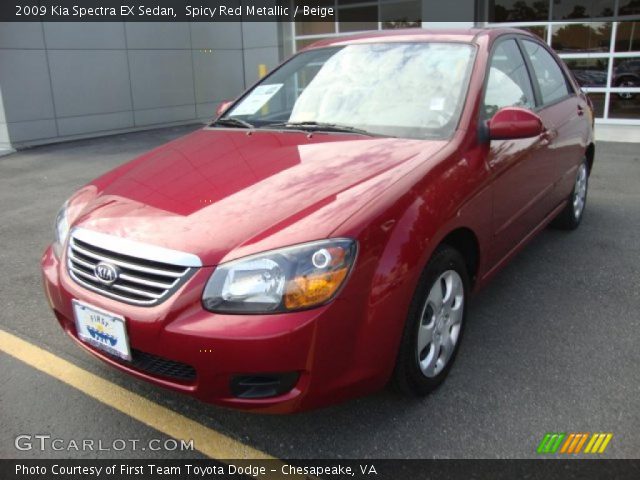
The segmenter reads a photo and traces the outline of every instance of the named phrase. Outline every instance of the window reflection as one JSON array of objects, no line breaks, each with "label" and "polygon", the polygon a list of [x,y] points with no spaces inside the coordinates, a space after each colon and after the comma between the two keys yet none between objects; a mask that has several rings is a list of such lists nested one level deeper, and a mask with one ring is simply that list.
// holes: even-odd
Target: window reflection
[{"label": "window reflection", "polygon": [[[318,21],[316,22],[296,22],[296,35],[315,35],[320,34],[335,33],[335,23],[330,21]],[[335,18],[333,16],[329,18]]]},{"label": "window reflection", "polygon": [[565,76],[557,62],[548,51],[537,43],[529,40],[523,40],[523,44],[530,60],[539,86],[542,97],[543,104],[549,104],[569,94],[568,87]]},{"label": "window reflection", "polygon": [[552,18],[554,20],[593,18],[602,17],[609,17],[614,15],[615,4],[614,0],[554,0]]},{"label": "window reflection", "polygon": [[606,87],[607,83],[608,59],[566,59],[564,60],[581,87]]},{"label": "window reflection", "polygon": [[640,14],[640,0],[619,0],[619,6],[618,15],[635,15]]},{"label": "window reflection", "polygon": [[[366,6],[349,8],[340,8],[337,13],[338,17],[339,25],[338,27],[340,32],[349,32],[371,30],[378,30],[378,24],[377,20],[378,16],[378,5],[370,5]],[[362,21],[363,17],[365,19],[377,19],[374,21]]]},{"label": "window reflection", "polygon": [[[625,52],[640,51],[640,22],[619,22],[617,29],[615,47],[614,46],[616,52]],[[640,5],[640,0],[637,1]]]},{"label": "window reflection", "polygon": [[593,104],[594,114],[596,118],[603,118],[604,116],[605,97],[606,93],[588,93],[587,95]]},{"label": "window reflection", "polygon": [[621,88],[628,87],[633,87],[635,88],[640,87],[640,58],[619,58],[614,60],[613,71],[612,86]]},{"label": "window reflection", "polygon": [[[305,22],[299,21],[295,23],[295,31],[296,35],[313,35],[335,33],[335,13],[333,15],[328,15],[321,21],[307,21]],[[334,13],[335,11],[335,4],[334,0],[314,0],[313,5],[316,6],[326,8],[334,8]],[[293,0],[292,4],[302,6],[307,5],[310,3],[303,0]]]},{"label": "window reflection", "polygon": [[549,12],[549,0],[489,0],[489,20],[493,22],[508,22],[525,21],[548,20]]},{"label": "window reflection", "polygon": [[608,52],[610,48],[612,25],[610,22],[591,22],[589,23],[575,23],[552,26],[552,48],[559,52]]},{"label": "window reflection", "polygon": [[530,79],[523,59],[515,40],[506,40],[498,45],[493,54],[490,65],[490,71],[485,92],[482,112],[485,118],[490,118],[501,108],[508,106],[521,106],[527,108],[535,108],[535,102]]},{"label": "window reflection", "polygon": [[422,1],[410,0],[408,1],[383,1],[380,5],[380,18],[383,29],[400,28],[416,28],[421,26],[422,10]]},{"label": "window reflection", "polygon": [[547,27],[545,26],[526,26],[522,27],[517,27],[523,30],[527,31],[536,35],[540,38],[546,43],[547,41]]},{"label": "window reflection", "polygon": [[640,119],[640,94],[628,92],[630,93],[610,93],[609,114],[609,118],[620,119]]}]

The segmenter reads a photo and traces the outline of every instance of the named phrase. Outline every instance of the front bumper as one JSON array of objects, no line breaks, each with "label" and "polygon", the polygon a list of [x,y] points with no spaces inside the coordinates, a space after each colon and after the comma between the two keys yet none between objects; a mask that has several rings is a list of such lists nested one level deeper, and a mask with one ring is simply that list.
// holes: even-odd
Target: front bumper
[{"label": "front bumper", "polygon": [[[202,268],[165,302],[153,307],[142,307],[125,304],[85,289],[72,280],[49,247],[41,260],[45,293],[61,326],[81,347],[115,368],[155,384],[196,397],[201,400],[229,407],[273,413],[285,413],[314,408],[371,392],[385,384],[386,378],[368,364],[363,367],[357,360],[358,329],[364,316],[364,302],[336,299],[328,305],[307,311],[270,315],[228,315],[214,314],[203,309],[200,300],[204,286],[213,268]],[[73,298],[125,317],[131,348],[150,356],[193,367],[195,376],[185,379],[171,378],[142,369],[139,365],[114,358],[79,339],[77,335],[72,307]],[[266,398],[239,398],[231,385],[239,375],[296,374],[294,387],[279,395]]]}]

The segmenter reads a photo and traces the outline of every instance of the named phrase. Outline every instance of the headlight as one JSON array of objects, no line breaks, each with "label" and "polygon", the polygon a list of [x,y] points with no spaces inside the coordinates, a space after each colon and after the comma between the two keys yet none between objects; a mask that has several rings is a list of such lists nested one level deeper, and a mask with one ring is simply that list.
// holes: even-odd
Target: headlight
[{"label": "headlight", "polygon": [[53,250],[56,257],[60,258],[62,251],[62,249],[66,241],[69,231],[69,226],[67,214],[67,202],[65,202],[59,211],[56,217],[55,224],[55,241],[53,245]]},{"label": "headlight", "polygon": [[235,313],[269,313],[289,311],[309,308],[323,304],[332,299],[346,278],[355,259],[356,249],[355,241],[348,239],[333,239],[304,244],[275,250],[232,261],[218,266],[207,283],[203,296],[203,304],[206,309],[214,312]]}]

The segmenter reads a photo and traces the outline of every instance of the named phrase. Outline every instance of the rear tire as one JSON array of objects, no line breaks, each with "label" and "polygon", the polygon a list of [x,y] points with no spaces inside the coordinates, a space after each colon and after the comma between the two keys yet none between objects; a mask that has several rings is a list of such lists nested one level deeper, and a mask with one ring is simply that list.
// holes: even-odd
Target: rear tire
[{"label": "rear tire", "polygon": [[469,277],[463,257],[458,251],[447,245],[443,245],[437,248],[421,275],[407,318],[392,380],[393,387],[402,393],[413,396],[423,396],[434,390],[442,383],[452,367],[460,344],[465,323],[466,310],[469,287]]},{"label": "rear tire", "polygon": [[586,205],[589,175],[589,172],[586,158],[584,158],[576,173],[576,178],[574,183],[574,187],[568,199],[565,207],[550,225],[555,228],[567,230],[574,230],[580,225]]}]

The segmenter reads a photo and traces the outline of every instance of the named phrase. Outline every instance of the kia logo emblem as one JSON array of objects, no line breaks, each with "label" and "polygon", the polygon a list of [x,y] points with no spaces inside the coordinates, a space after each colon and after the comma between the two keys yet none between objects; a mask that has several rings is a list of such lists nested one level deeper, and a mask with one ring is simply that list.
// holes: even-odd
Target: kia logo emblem
[{"label": "kia logo emblem", "polygon": [[94,273],[98,280],[102,283],[106,285],[111,285],[117,280],[119,276],[119,272],[117,267],[109,263],[105,262],[99,262],[94,268]]}]

